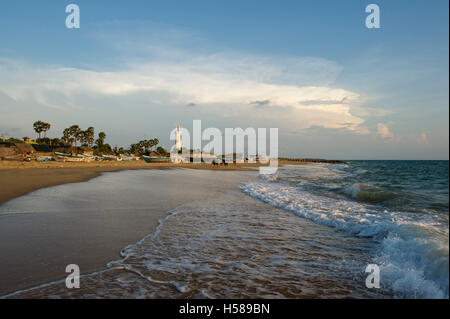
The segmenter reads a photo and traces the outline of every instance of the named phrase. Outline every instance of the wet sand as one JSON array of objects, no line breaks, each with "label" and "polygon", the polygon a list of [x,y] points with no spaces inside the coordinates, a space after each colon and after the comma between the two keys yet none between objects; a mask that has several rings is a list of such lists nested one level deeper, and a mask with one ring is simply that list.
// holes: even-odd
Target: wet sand
[{"label": "wet sand", "polygon": [[35,162],[0,161],[0,205],[16,197],[24,195],[32,191],[42,188],[69,183],[73,183],[85,181],[98,176],[103,172],[110,172],[123,170],[152,169],[185,168],[222,171],[223,170],[253,170],[247,167],[259,167],[261,164],[250,164],[246,163],[215,167],[211,164],[199,163],[184,164],[162,163],[154,163],[148,164],[143,161],[123,162],[95,162],[89,163]]},{"label": "wet sand", "polygon": [[[73,262],[73,256],[83,256],[81,263],[82,274],[104,268],[105,263],[118,257],[119,251],[128,244],[135,242],[147,234],[153,232],[159,219],[169,210],[186,201],[206,198],[215,192],[220,193],[230,188],[235,188],[245,175],[237,175],[229,180],[234,171],[255,171],[261,164],[242,163],[216,167],[205,163],[175,164],[171,163],[117,162],[70,163],[54,162],[42,163],[36,162],[0,161],[0,252],[2,259],[0,266],[0,295],[17,290],[65,277],[64,266]],[[75,212],[67,213],[66,208],[62,209],[65,213],[61,214],[50,199],[47,210],[34,214],[32,207],[26,208],[32,212],[7,212],[9,206],[20,206],[21,201],[39,196],[40,192],[46,193],[51,192],[67,184],[78,183],[82,185],[108,172],[117,172],[127,170],[151,170],[156,171],[154,187],[145,194],[154,200],[144,216],[139,211],[124,215],[129,210],[105,212],[101,210],[90,216],[88,221]],[[172,171],[181,171],[205,170],[207,178],[184,179],[183,183],[184,187],[176,186]],[[106,215],[108,215],[108,229],[104,229]],[[41,197],[41,201],[49,200]],[[74,207],[78,207],[75,200]]]},{"label": "wet sand", "polygon": [[[122,248],[134,243],[155,230],[159,219],[166,216],[166,212],[186,202],[205,199],[220,195],[230,189],[235,189],[239,183],[255,176],[256,173],[206,170],[201,172],[187,169],[170,169],[168,170],[136,171],[136,184],[133,188],[121,186],[121,172],[103,174],[97,178],[84,182],[40,189],[18,198],[11,200],[0,207],[0,253],[2,257],[0,265],[0,295],[65,278],[65,267],[69,264],[79,264],[82,274],[105,268],[107,262],[117,259]],[[67,182],[68,178],[76,181],[93,177],[101,172],[97,169],[91,170],[72,168],[58,171],[57,169],[42,169],[51,173],[52,177],[45,183],[58,182]],[[140,187],[139,180],[143,178],[151,179],[150,187]],[[42,172],[32,173],[40,169],[25,170],[37,180]],[[14,173],[1,171],[8,174],[14,179]],[[101,204],[96,201],[97,197],[102,199]],[[92,188],[100,183],[102,187]]]}]

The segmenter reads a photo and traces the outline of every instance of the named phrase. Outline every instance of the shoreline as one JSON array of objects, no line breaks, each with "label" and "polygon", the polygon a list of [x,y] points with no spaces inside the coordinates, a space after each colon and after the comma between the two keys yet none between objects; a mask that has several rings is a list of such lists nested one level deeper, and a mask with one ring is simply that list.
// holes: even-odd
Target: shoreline
[{"label": "shoreline", "polygon": [[[143,161],[121,162],[102,162],[80,163],[54,162],[34,162],[12,161],[0,160],[0,206],[12,199],[22,196],[39,189],[71,183],[75,183],[84,182],[99,176],[105,172],[114,172],[126,170],[149,170],[156,169],[160,170],[180,168],[221,171],[253,171],[258,168],[268,164],[256,163],[230,163],[229,165],[216,167],[208,163],[187,163],[183,164],[167,163],[146,163]],[[299,159],[292,159],[282,158],[278,160],[278,165],[305,165],[313,163],[325,163],[338,164],[343,162],[331,160]]]},{"label": "shoreline", "polygon": [[161,170],[179,168],[183,168],[222,171],[252,171],[262,165],[260,164],[239,163],[226,166],[215,167],[210,164],[202,163],[179,164],[167,163],[162,163],[128,162],[74,163],[51,162],[35,163],[11,161],[0,161],[0,206],[12,199],[22,196],[39,189],[71,183],[76,183],[88,181],[93,178],[97,177],[106,172],[115,172],[127,170],[149,170],[156,169]]},{"label": "shoreline", "polygon": [[[261,164],[240,163],[217,167],[206,163],[191,163],[187,164],[128,162],[74,163],[48,162],[50,163],[0,161],[0,209],[4,209],[7,214],[0,214],[0,251],[5,252],[5,259],[9,261],[0,268],[0,278],[6,278],[0,290],[0,296],[57,280],[65,276],[63,266],[73,262],[64,251],[73,251],[72,257],[78,258],[86,253],[80,247],[90,247],[86,256],[82,258],[81,264],[82,274],[104,270],[106,263],[119,257],[120,250],[129,244],[135,242],[155,230],[159,220],[169,211],[181,203],[210,197],[236,187],[238,182],[251,178],[250,174],[238,174],[241,172],[256,173]],[[112,209],[111,213],[113,217],[110,228],[115,228],[119,235],[111,233],[111,229],[103,229],[105,213],[93,214],[93,227],[99,230],[102,238],[108,238],[107,247],[96,231],[88,231],[86,237],[82,239],[77,238],[80,233],[85,233],[84,225],[77,225],[79,222],[76,211],[61,216],[56,203],[60,196],[40,199],[42,195],[65,189],[65,185],[73,184],[67,188],[83,188],[96,183],[95,178],[106,179],[115,175],[120,181],[120,175],[102,173],[123,172],[132,171],[143,170],[135,175],[150,175],[155,177],[155,184],[147,192],[158,203],[148,209],[148,215],[142,216],[140,212],[134,212],[125,223],[127,227],[123,229],[123,222],[117,223],[124,218]],[[40,256],[58,256],[67,255],[51,267],[39,269],[36,275],[36,269],[29,273],[29,264],[36,264],[36,259]],[[172,193],[173,187],[177,188],[175,176],[189,176],[188,181],[189,189]],[[39,212],[34,210],[34,203],[31,207],[28,202],[33,201],[33,197],[37,197],[37,203],[50,204],[47,208]],[[289,161],[279,161],[279,165],[289,164],[298,165],[308,164]],[[18,213],[8,213],[9,207],[19,207]],[[67,247],[62,251],[55,247],[55,238],[59,238],[56,245]],[[37,263],[46,263],[47,257]],[[31,197],[26,195],[36,191]],[[100,209],[108,211],[107,206]],[[224,179],[229,181],[222,185]],[[168,189],[171,194],[165,194]],[[23,273],[28,274],[22,278]],[[221,179],[221,184],[216,183]]]}]

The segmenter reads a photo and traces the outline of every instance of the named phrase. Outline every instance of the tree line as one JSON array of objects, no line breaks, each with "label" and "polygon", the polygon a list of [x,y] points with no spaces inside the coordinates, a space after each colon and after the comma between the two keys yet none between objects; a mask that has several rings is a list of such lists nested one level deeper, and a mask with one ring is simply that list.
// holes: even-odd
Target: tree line
[{"label": "tree line", "polygon": [[[132,154],[148,154],[153,150],[151,149],[159,144],[159,140],[156,138],[148,140],[142,140],[137,143],[133,144],[127,149],[115,147],[113,150],[109,143],[105,143],[106,136],[105,132],[100,132],[97,139],[95,139],[95,131],[94,127],[89,127],[85,130],[81,129],[79,125],[73,125],[63,130],[63,136],[60,138],[56,138],[50,139],[46,137],[46,133],[50,130],[51,126],[50,124],[42,121],[35,121],[33,125],[34,130],[38,135],[37,143],[54,146],[77,146],[77,142],[81,146],[93,148],[95,154],[110,154],[114,153],[121,154],[127,153]],[[163,147],[160,146],[155,150],[162,155],[167,153]],[[44,133],[44,137],[41,137],[42,133]],[[26,142],[26,136],[24,139]]]}]

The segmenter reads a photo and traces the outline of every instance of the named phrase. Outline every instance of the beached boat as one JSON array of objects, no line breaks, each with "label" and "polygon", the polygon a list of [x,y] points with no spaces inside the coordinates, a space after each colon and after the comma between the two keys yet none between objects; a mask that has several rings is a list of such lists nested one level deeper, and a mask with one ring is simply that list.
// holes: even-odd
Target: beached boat
[{"label": "beached boat", "polygon": [[86,160],[85,158],[81,157],[65,157],[62,159],[66,162],[85,162]]},{"label": "beached boat", "polygon": [[38,162],[45,162],[52,161],[54,160],[52,156],[36,156],[35,160]]},{"label": "beached boat", "polygon": [[54,160],[52,156],[28,156],[24,158],[24,160],[29,162],[34,160],[35,161],[40,162],[44,162],[53,161]]},{"label": "beached boat", "polygon": [[134,156],[130,156],[120,155],[120,157],[119,157],[121,161],[134,161],[139,160],[139,158]]},{"label": "beached boat", "polygon": [[57,158],[62,160],[65,162],[90,162],[91,160],[92,159],[83,155],[74,155],[65,153],[55,152],[55,154],[57,157]]},{"label": "beached boat", "polygon": [[70,157],[72,156],[72,154],[67,153],[55,152],[53,153],[57,156]]},{"label": "beached boat", "polygon": [[169,157],[158,157],[142,155],[143,159],[148,163],[163,162],[170,162],[171,160],[171,158]]},{"label": "beached boat", "polygon": [[85,160],[85,158],[80,156],[67,156],[57,155],[57,158],[62,160],[66,162],[81,162]]},{"label": "beached boat", "polygon": [[102,155],[102,158],[105,160],[115,161],[119,161],[122,160],[118,157],[114,155]]}]

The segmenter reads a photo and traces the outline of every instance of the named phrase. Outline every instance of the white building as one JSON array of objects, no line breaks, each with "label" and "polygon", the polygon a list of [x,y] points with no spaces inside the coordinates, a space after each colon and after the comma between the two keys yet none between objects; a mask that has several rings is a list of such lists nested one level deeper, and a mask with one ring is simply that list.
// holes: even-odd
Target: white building
[{"label": "white building", "polygon": [[179,152],[182,148],[181,139],[182,131],[180,129],[180,125],[178,124],[176,124],[176,148]]}]

